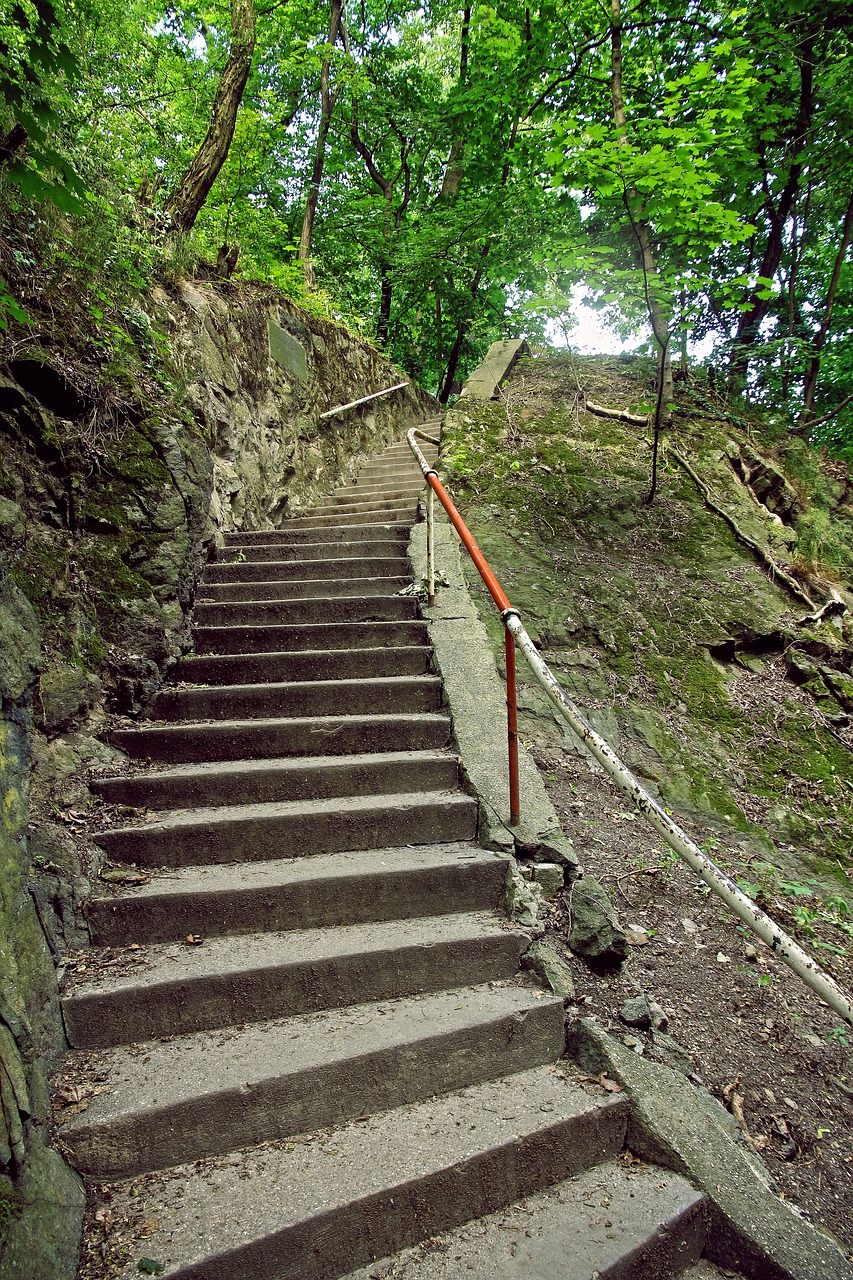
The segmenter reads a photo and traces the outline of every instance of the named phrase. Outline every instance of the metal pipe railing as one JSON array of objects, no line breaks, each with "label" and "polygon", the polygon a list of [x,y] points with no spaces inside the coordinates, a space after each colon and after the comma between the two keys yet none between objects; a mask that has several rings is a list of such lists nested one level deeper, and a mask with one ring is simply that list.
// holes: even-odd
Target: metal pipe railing
[{"label": "metal pipe railing", "polygon": [[[565,722],[621,790],[629,797],[671,848],[680,856],[749,928],[844,1020],[853,1026],[853,1004],[842,988],[702,851],[656,801],[570,700],[541,656],[521,620],[519,612],[510,603],[438,476],[415,443],[415,437],[438,446],[439,441],[412,427],[406,436],[433,494],[437,494],[498,607],[505,629],[507,661],[507,691],[510,791],[510,826],[520,821],[517,743],[517,700],[515,670],[515,645],[520,648],[533,674]],[[434,598],[434,537],[428,529],[428,572],[431,602]],[[431,500],[428,506],[428,519],[432,525],[433,509]]]},{"label": "metal pipe railing", "polygon": [[390,394],[396,391],[405,389],[410,385],[408,380],[395,385],[365,396],[345,404],[336,406],[320,415],[318,420],[322,421],[356,407]]}]

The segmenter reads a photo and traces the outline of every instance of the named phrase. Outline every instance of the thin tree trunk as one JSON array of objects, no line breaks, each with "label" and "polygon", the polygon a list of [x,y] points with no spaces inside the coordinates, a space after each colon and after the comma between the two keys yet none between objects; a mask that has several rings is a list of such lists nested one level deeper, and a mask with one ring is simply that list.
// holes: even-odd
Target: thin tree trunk
[{"label": "thin tree trunk", "polygon": [[175,225],[185,232],[191,230],[226,159],[234,136],[237,114],[251,69],[256,43],[256,25],[253,0],[231,0],[232,35],[229,55],[218,86],[208,131],[193,161],[167,203]]},{"label": "thin tree trunk", "polygon": [[853,191],[851,193],[842,229],[842,233],[835,260],[825,303],[823,320],[811,344],[813,353],[806,375],[803,397],[803,404],[796,426],[797,431],[803,431],[807,429],[814,415],[814,400],[819,373],[822,350],[831,325],[836,295],[841,273],[853,232]]},{"label": "thin tree trunk", "polygon": [[[661,374],[659,414],[656,419],[660,430],[670,426],[673,395],[673,383],[670,353],[670,334],[668,320],[655,289],[659,275],[654,255],[648,224],[643,218],[633,216],[630,201],[639,197],[635,188],[625,193],[625,205],[636,242],[643,274],[646,305],[653,333],[661,354]],[[627,127],[623,90],[621,0],[611,0],[611,101],[614,121],[621,145],[628,148]]]},{"label": "thin tree trunk", "polygon": [[[452,141],[450,154],[444,174],[439,199],[454,199],[458,194],[463,174],[465,145],[464,137],[459,135]],[[463,12],[460,58],[459,86],[463,88],[467,80],[471,8],[467,4]]]},{"label": "thin tree trunk", "polygon": [[390,317],[393,287],[391,268],[389,262],[381,262],[380,267],[380,304],[377,322],[376,335],[377,344],[381,346],[387,342]]},{"label": "thin tree trunk", "polygon": [[302,264],[306,282],[309,288],[316,287],[316,278],[310,258],[312,237],[325,161],[327,139],[337,95],[330,92],[330,52],[337,41],[341,26],[342,12],[342,0],[332,0],[330,22],[327,43],[327,52],[322,63],[320,85],[321,113],[311,175],[299,244],[298,259]]}]

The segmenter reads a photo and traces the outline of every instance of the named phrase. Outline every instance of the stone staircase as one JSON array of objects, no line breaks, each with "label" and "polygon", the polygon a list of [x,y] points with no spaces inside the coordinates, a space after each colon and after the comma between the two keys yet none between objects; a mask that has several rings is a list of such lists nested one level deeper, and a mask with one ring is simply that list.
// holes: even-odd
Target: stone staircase
[{"label": "stone staircase", "polygon": [[[233,534],[205,574],[195,610],[195,653],[180,663],[177,684],[152,700],[148,721],[114,735],[115,743],[150,768],[96,784],[105,801],[146,811],[132,827],[107,829],[97,838],[113,862],[148,869],[150,880],[91,901],[88,916],[94,947],[138,945],[145,964],[71,989],[63,1001],[68,1038],[83,1067],[93,1052],[103,1090],[61,1130],[72,1159],[94,1186],[109,1183],[109,1214],[146,1219],[124,1273],[136,1277],[140,1257],[180,1280],[327,1280],[340,1276],[677,1276],[700,1256],[704,1241],[703,1199],[674,1174],[615,1161],[625,1142],[628,1099],[572,1081],[572,1066],[558,1067],[565,1040],[563,1002],[521,981],[518,960],[530,940],[501,914],[507,859],[477,846],[477,803],[460,789],[449,721],[416,598],[397,594],[411,579],[405,550],[422,482],[405,444],[394,444],[316,510],[273,532]],[[530,1215],[542,1229],[522,1250],[500,1214]],[[374,1260],[459,1227],[470,1233],[403,1259]]]}]

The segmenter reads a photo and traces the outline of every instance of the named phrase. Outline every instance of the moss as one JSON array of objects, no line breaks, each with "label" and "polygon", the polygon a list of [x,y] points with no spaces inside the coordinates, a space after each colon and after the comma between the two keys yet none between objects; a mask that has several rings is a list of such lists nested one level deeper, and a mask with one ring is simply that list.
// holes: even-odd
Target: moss
[{"label": "moss", "polygon": [[[778,681],[762,694],[766,655],[780,650],[793,606],[721,520],[706,508],[694,485],[677,466],[664,464],[659,498],[651,508],[643,502],[648,484],[648,456],[637,428],[575,412],[576,380],[567,363],[548,360],[515,373],[500,404],[460,404],[448,415],[441,462],[469,518],[473,533],[568,694],[600,716],[616,712],[633,767],[658,783],[669,805],[720,820],[758,847],[773,848],[770,838],[799,847],[808,861],[851,862],[851,817],[836,779],[849,769],[849,751],[828,732],[815,728],[796,691],[778,696]],[[680,442],[721,500],[755,538],[767,540],[777,534],[735,474],[727,457],[728,436],[719,422],[696,416],[678,427]],[[813,450],[796,443],[806,453],[791,473],[801,499],[801,542],[810,536],[841,545],[852,526],[837,511],[838,488]],[[575,362],[588,397],[625,406],[642,401],[645,389],[636,368],[616,362]],[[754,636],[757,648],[729,669],[711,659],[708,647]],[[487,601],[483,612],[497,653],[501,648],[501,626]],[[823,627],[811,640],[823,647],[841,644],[836,633]],[[531,700],[529,731],[536,736],[541,709]]]}]

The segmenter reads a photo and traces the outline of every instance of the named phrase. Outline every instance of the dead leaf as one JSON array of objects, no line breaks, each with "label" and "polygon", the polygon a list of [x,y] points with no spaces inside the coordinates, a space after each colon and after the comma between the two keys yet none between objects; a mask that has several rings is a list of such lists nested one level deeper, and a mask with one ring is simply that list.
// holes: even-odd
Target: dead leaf
[{"label": "dead leaf", "polygon": [[99,875],[101,879],[111,883],[128,884],[144,884],[149,882],[151,878],[148,874],[132,868],[114,867],[107,867],[100,870]]}]

